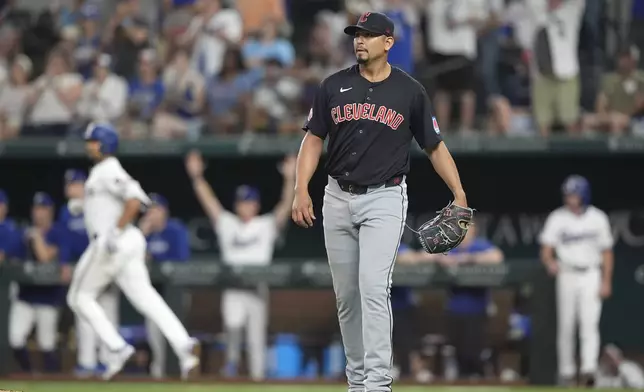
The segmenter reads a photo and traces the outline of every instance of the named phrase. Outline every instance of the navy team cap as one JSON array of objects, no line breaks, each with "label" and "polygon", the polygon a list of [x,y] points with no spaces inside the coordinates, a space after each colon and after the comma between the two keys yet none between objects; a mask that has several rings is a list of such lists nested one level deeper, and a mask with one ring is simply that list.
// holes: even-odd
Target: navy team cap
[{"label": "navy team cap", "polygon": [[0,204],[7,204],[8,202],[8,197],[6,193],[3,189],[0,189]]},{"label": "navy team cap", "polygon": [[358,30],[363,30],[378,35],[384,35],[390,37],[394,35],[394,22],[387,16],[381,13],[373,12],[365,12],[360,17],[357,24],[348,26],[344,29],[345,34],[354,36]]},{"label": "navy team cap", "polygon": [[54,204],[53,200],[50,195],[44,192],[38,192],[34,195],[33,200],[33,205],[36,206],[53,206]]},{"label": "navy team cap", "polygon": [[153,205],[161,206],[166,208],[170,205],[169,204],[168,200],[163,196],[157,193],[151,193],[149,196],[151,201]]},{"label": "navy team cap", "polygon": [[260,194],[258,189],[254,187],[246,185],[242,185],[237,188],[236,193],[236,197],[235,197],[237,201],[259,201],[260,197]]},{"label": "navy team cap", "polygon": [[67,184],[69,184],[77,182],[84,182],[87,178],[86,174],[82,170],[74,169],[68,169],[65,173],[64,177],[66,185]]}]

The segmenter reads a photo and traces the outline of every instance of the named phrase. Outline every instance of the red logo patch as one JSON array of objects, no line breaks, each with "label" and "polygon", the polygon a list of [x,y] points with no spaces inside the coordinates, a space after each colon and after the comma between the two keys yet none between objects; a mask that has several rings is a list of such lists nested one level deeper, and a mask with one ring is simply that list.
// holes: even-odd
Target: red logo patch
[{"label": "red logo patch", "polygon": [[363,14],[362,14],[360,18],[358,23],[362,23],[361,24],[366,22],[371,13],[372,12],[367,12]]}]

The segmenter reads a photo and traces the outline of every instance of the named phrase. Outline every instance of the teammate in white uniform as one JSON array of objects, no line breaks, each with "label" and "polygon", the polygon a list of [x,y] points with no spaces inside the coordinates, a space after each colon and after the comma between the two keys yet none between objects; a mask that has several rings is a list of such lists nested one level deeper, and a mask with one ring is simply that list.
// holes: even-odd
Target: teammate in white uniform
[{"label": "teammate in white uniform", "polygon": [[76,267],[67,296],[67,301],[71,309],[90,324],[103,343],[109,348],[110,353],[103,379],[110,379],[119,372],[135,351],[118,333],[97,302],[97,298],[111,282],[115,282],[135,308],[147,318],[156,323],[170,343],[179,359],[183,379],[199,365],[199,359],[192,353],[198,343],[189,336],[183,325],[152,286],[145,262],[146,241],[142,233],[132,222],[137,216],[142,205],[147,205],[150,201],[138,182],[128,175],[114,155],[118,147],[118,134],[110,124],[90,124],[85,132],[86,146],[90,158],[96,162],[85,184],[85,196],[82,202],[69,203],[70,211],[74,213],[83,212],[90,243]]},{"label": "teammate in white uniform", "polygon": [[[230,265],[253,266],[266,266],[272,261],[274,245],[280,231],[287,223],[291,213],[291,206],[294,195],[295,157],[287,157],[280,168],[284,178],[281,199],[271,214],[258,215],[260,209],[259,192],[254,188],[245,185],[237,188],[235,208],[236,215],[224,209],[210,186],[203,176],[204,164],[199,152],[191,152],[186,159],[186,169],[193,182],[196,195],[211,221],[217,234],[223,261]],[[266,363],[266,339],[268,323],[267,308],[267,298],[258,291],[226,289],[222,297],[222,316],[227,336],[226,375],[235,376],[241,354],[242,330],[246,328],[246,337],[249,354],[249,366],[251,379],[260,380],[265,377]]]},{"label": "teammate in white uniform", "polygon": [[567,178],[562,187],[565,205],[552,212],[547,219],[540,237],[541,247],[541,258],[550,274],[557,277],[558,353],[559,376],[563,384],[573,384],[577,371],[575,356],[575,333],[578,322],[579,328],[582,384],[592,384],[598,366],[600,343],[599,324],[603,300],[610,296],[612,288],[613,256],[613,239],[610,223],[606,213],[590,204],[590,186],[586,179],[576,174]]}]

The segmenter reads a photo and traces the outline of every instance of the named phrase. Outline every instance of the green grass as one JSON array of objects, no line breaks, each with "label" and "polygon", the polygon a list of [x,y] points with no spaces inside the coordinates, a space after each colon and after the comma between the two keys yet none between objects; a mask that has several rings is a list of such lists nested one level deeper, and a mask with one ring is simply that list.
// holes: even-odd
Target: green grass
[{"label": "green grass", "polygon": [[[0,381],[0,390],[13,390],[27,392],[142,392],[146,391],[153,392],[168,392],[172,391],[189,392],[346,392],[347,388],[340,385],[264,385],[208,384],[152,383],[138,383],[116,382],[112,383],[90,382],[67,382],[35,381],[31,382],[11,381]],[[507,387],[481,387],[409,386],[400,386],[393,388],[395,392],[526,392],[537,392],[555,390],[555,388]]]}]

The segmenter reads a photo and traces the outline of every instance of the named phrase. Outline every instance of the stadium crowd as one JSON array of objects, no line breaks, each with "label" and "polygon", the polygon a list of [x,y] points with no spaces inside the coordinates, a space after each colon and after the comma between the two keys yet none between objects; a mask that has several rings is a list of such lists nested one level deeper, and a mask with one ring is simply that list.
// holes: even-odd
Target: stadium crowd
[{"label": "stadium crowd", "polygon": [[[396,44],[390,55],[391,62],[420,79],[433,91],[435,110],[442,129],[471,134],[482,128],[494,134],[549,135],[552,129],[588,135],[603,131],[620,134],[630,131],[641,133],[640,117],[643,107],[644,77],[637,67],[640,58],[638,25],[643,1],[634,0],[629,19],[631,35],[617,34],[617,45],[605,45],[611,26],[624,26],[625,20],[608,17],[625,2],[570,0],[333,0],[313,2],[232,0],[118,0],[114,1],[78,0],[46,3],[40,11],[22,9],[24,2],[5,1],[0,30],[0,140],[28,136],[61,137],[78,134],[91,120],[116,122],[124,138],[184,139],[193,140],[202,136],[256,132],[272,134],[296,134],[309,110],[316,87],[324,77],[355,62],[350,38],[343,34],[342,27],[365,11],[385,11],[396,23]],[[300,15],[305,8],[315,12],[310,21]]]}]

